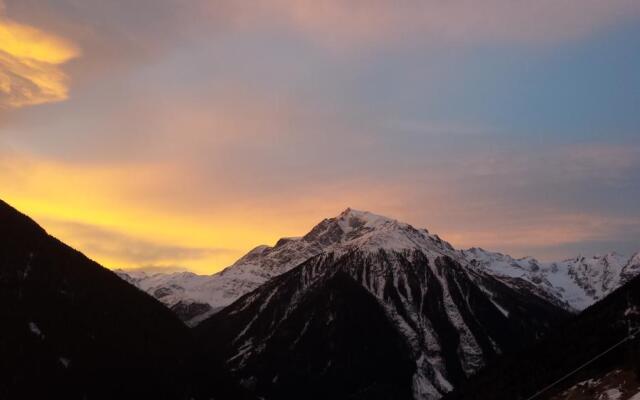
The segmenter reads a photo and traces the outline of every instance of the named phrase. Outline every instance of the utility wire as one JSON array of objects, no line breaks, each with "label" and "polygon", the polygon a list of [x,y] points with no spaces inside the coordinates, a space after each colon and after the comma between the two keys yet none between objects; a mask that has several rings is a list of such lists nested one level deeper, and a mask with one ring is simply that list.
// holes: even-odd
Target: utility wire
[{"label": "utility wire", "polygon": [[592,363],[602,357],[629,340],[634,339],[636,335],[640,332],[640,329],[638,329],[631,333],[626,337],[615,344],[606,350],[602,352],[572,371],[542,389],[526,399],[527,400],[532,400],[536,398],[558,384],[574,374]]}]

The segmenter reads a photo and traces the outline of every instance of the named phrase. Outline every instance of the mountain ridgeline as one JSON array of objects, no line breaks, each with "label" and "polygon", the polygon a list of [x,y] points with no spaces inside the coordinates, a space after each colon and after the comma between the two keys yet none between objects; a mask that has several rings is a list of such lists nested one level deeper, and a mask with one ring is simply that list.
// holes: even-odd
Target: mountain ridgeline
[{"label": "mountain ridgeline", "polygon": [[[634,278],[640,270],[640,255],[627,258],[613,254],[589,258],[580,257],[558,263],[542,263],[530,258],[518,259],[480,249],[457,250],[435,234],[389,218],[349,209],[336,217],[323,220],[303,237],[281,239],[274,247],[259,246],[224,271],[207,277],[190,273],[158,274],[111,272],[52,237],[30,219],[0,201],[0,317],[4,324],[0,337],[0,398],[61,398],[76,399],[139,398],[170,399],[409,399],[436,400],[446,395],[482,399],[500,398],[502,392],[520,396],[582,358],[566,353],[572,348],[588,354],[587,348],[599,349],[608,335],[620,337],[621,291],[608,295],[623,284],[626,294],[639,283]],[[565,359],[548,358],[558,367],[546,370],[542,354],[550,354],[560,345]],[[567,340],[582,329],[591,329],[593,339]],[[507,374],[508,380],[497,384],[500,374]],[[578,312],[605,298],[577,317]],[[480,390],[489,386],[505,390]]]},{"label": "mountain ridgeline", "polygon": [[[323,220],[308,233],[301,237],[280,239],[274,247],[258,246],[225,270],[212,275],[197,275],[191,272],[155,273],[115,271],[124,279],[155,297],[177,313],[188,325],[194,326],[272,278],[290,270],[316,255],[329,252],[334,248],[348,246],[357,236],[365,233],[378,236],[378,246],[387,247],[397,238],[387,236],[385,225],[394,224],[404,227],[404,233],[412,237],[416,231],[427,234],[433,243],[442,243],[449,255],[464,266],[492,276],[518,291],[531,293],[573,313],[577,313],[602,298],[640,273],[640,252],[627,258],[615,253],[588,257],[580,256],[557,262],[542,262],[530,257],[515,259],[510,256],[481,249],[456,250],[437,236],[391,219],[364,212],[349,209],[337,217]],[[364,224],[361,229],[355,229],[348,224]]]},{"label": "mountain ridgeline", "polygon": [[[113,273],[50,236],[34,222],[5,203],[0,201],[0,320],[2,324],[0,335],[0,399],[60,398],[69,399],[132,399],[143,398],[166,399],[215,398],[244,399],[244,391],[235,386],[222,367],[214,365],[200,366],[190,331],[173,313],[153,298],[120,279]],[[201,381],[194,380],[196,376],[207,377]]]},{"label": "mountain ridgeline", "polygon": [[468,267],[464,258],[448,244],[436,236],[402,223],[367,213],[348,210],[339,217],[322,224],[321,238],[326,231],[337,237],[324,252],[309,259],[297,267],[269,281],[203,322],[195,329],[202,348],[220,355],[236,376],[261,397],[272,399],[298,398],[303,387],[307,389],[305,396],[311,398],[400,398],[437,399],[502,354],[532,342],[552,327],[570,316],[569,312],[539,296],[526,291],[517,291],[492,276]]}]

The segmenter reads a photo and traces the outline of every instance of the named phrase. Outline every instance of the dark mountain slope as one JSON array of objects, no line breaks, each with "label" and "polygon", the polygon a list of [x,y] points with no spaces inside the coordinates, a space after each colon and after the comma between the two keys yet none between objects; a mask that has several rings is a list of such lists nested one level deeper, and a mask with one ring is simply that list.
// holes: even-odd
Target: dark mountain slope
[{"label": "dark mountain slope", "polygon": [[[120,279],[116,275],[50,236],[33,221],[0,201],[0,386],[0,399],[42,398],[89,399],[136,398],[181,399],[193,393],[203,393],[210,390],[193,384],[188,374],[197,372],[192,355],[191,333],[171,312],[151,297]],[[232,385],[221,384],[219,391],[230,395],[233,391]]]},{"label": "dark mountain slope", "polygon": [[[447,400],[498,399],[510,400],[527,398],[551,383],[567,374],[626,337],[629,331],[627,322],[631,322],[632,326],[640,327],[638,316],[629,317],[629,311],[640,308],[640,278],[635,278],[627,284],[551,333],[543,340],[534,346],[523,351],[510,353],[476,376],[454,393],[446,397]],[[598,379],[615,370],[628,370],[637,369],[640,365],[640,355],[637,339],[615,349],[600,359],[554,387],[538,399],[548,399],[579,382],[591,379]]]},{"label": "dark mountain slope", "polygon": [[[245,383],[259,392],[268,394],[270,398],[290,398],[294,392],[309,398],[340,398],[346,393],[352,394],[353,398],[410,398],[411,388],[411,376],[415,367],[409,358],[410,349],[385,316],[381,306],[376,299],[347,275],[340,272],[326,278],[325,282],[310,289],[299,301],[298,306],[290,310],[277,306],[278,303],[287,304],[297,295],[295,290],[284,290],[276,294],[267,307],[260,307],[260,302],[254,303],[241,314],[226,313],[226,317],[217,317],[215,321],[222,321],[226,329],[220,340],[232,341],[237,333],[235,327],[246,326],[255,332],[269,331],[274,322],[282,319],[284,313],[288,314],[286,320],[268,339],[268,344],[242,372]],[[235,358],[241,363],[242,354]],[[247,320],[255,314],[256,320]],[[231,359],[235,354],[227,353]]]},{"label": "dark mountain slope", "polygon": [[326,398],[436,399],[503,352],[534,340],[555,323],[569,317],[567,313],[535,296],[518,293],[493,278],[465,268],[453,259],[433,248],[388,249],[363,246],[316,256],[290,271],[273,279],[204,322],[195,329],[204,350],[219,354],[245,385],[267,399]]}]

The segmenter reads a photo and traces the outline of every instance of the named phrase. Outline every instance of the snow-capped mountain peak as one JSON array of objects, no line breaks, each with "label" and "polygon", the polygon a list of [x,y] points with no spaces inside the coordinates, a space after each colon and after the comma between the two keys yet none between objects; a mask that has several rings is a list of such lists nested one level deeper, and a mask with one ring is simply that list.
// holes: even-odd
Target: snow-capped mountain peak
[{"label": "snow-capped mountain peak", "polygon": [[[192,326],[206,320],[199,328],[201,337],[214,337],[223,320],[227,329],[207,346],[225,342],[222,350],[232,370],[263,371],[262,361],[268,360],[267,365],[282,365],[268,357],[279,357],[298,345],[299,354],[313,354],[313,367],[322,375],[332,376],[332,362],[337,372],[349,364],[341,356],[358,347],[363,335],[349,336],[355,327],[376,326],[386,333],[372,342],[401,343],[410,354],[409,367],[402,375],[403,385],[411,379],[412,398],[435,400],[503,352],[520,344],[520,340],[533,340],[555,323],[601,299],[640,271],[640,254],[629,258],[613,253],[590,257],[583,256],[560,262],[543,262],[531,257],[518,258],[477,248],[460,251],[430,232],[387,217],[348,208],[336,217],[324,219],[303,236],[282,238],[273,246],[258,246],[223,271],[207,277],[188,273],[136,275],[127,279],[166,304]],[[258,378],[264,387],[276,389],[288,379],[296,380],[298,367],[294,365],[289,378],[287,370],[267,371]],[[393,359],[398,349],[389,345],[379,354],[373,354],[367,363],[383,363],[392,358],[400,367],[408,361]],[[348,339],[350,344],[340,349],[331,347]],[[319,349],[317,344],[329,341],[328,348]],[[360,304],[352,315],[354,301]],[[307,369],[309,357],[301,361]],[[254,379],[253,371],[243,378]]]},{"label": "snow-capped mountain peak", "polygon": [[308,242],[316,242],[325,246],[344,243],[372,232],[392,229],[401,225],[398,221],[368,212],[348,208],[341,213],[337,217],[325,219],[314,227],[311,231],[301,239]]},{"label": "snow-capped mountain peak", "polygon": [[397,220],[364,211],[360,211],[348,208],[336,218],[326,219],[312,229],[302,240],[313,242],[323,246],[324,251],[330,250],[338,253],[356,248],[362,251],[378,251],[382,250],[393,251],[419,250],[428,251],[434,251],[440,254],[445,253],[453,257],[455,251],[452,246],[435,235],[430,234],[427,229],[417,229],[410,225]]},{"label": "snow-capped mountain peak", "polygon": [[[216,350],[233,370],[264,371],[239,377],[257,380],[259,386],[272,387],[263,392],[265,398],[290,398],[277,392],[280,383],[298,379],[292,376],[301,368],[314,371],[313,376],[327,381],[321,387],[331,387],[332,377],[353,359],[352,352],[362,348],[365,364],[393,363],[394,368],[402,369],[406,361],[379,358],[366,347],[375,348],[386,354],[399,354],[389,345],[397,342],[408,347],[400,353],[410,353],[409,367],[403,374],[403,382],[411,382],[411,397],[417,399],[437,399],[505,350],[518,346],[519,340],[532,340],[568,314],[530,291],[515,290],[483,272],[467,267],[467,261],[445,242],[425,231],[397,221],[367,213],[348,210],[336,218],[325,220],[302,240],[330,242],[321,253],[262,285],[201,324],[199,335],[213,345],[228,344]],[[288,352],[306,355],[302,361],[287,357],[286,368],[273,370],[281,355]],[[354,334],[354,326],[364,329],[378,327],[368,335]],[[215,337],[218,328],[223,322],[228,329],[219,337]],[[378,325],[377,320],[392,325],[387,329]],[[372,341],[363,346],[362,337]]]},{"label": "snow-capped mountain peak", "polygon": [[479,248],[458,251],[441,238],[425,229],[418,229],[406,223],[369,212],[348,208],[335,217],[324,219],[303,236],[282,238],[273,246],[262,245],[253,249],[229,267],[216,274],[207,276],[188,273],[175,273],[171,274],[119,273],[126,280],[151,294],[179,313],[190,324],[195,324],[276,276],[286,272],[315,256],[328,253],[338,256],[356,251],[365,255],[383,252],[392,257],[397,255],[408,256],[417,251],[427,256],[432,261],[441,256],[446,256],[470,268],[495,276],[504,283],[520,290],[532,293],[548,301],[572,311],[582,310],[602,298],[633,277],[640,273],[640,252],[628,258],[614,252],[592,257],[581,256],[560,262],[542,262],[532,257],[514,258],[505,254],[492,252]]},{"label": "snow-capped mountain peak", "polygon": [[392,225],[408,225],[399,223],[397,220],[374,214],[367,211],[361,211],[348,208],[339,215],[335,220],[346,234],[363,227],[365,228],[374,229]]},{"label": "snow-capped mountain peak", "polygon": [[[417,229],[408,224],[369,212],[348,208],[335,217],[324,219],[303,236],[282,238],[273,246],[262,245],[253,249],[229,267],[218,273],[210,276],[188,275],[177,273],[163,275],[138,273],[127,277],[120,271],[120,276],[158,298],[173,309],[187,307],[188,312],[181,316],[190,324],[196,324],[209,315],[234,301],[242,295],[256,288],[271,278],[286,272],[312,257],[322,253],[331,252],[337,255],[346,253],[355,249],[365,252],[405,252],[417,250],[436,256],[445,254],[453,258],[462,259],[451,245],[424,229]],[[193,310],[203,312],[194,316]]]}]

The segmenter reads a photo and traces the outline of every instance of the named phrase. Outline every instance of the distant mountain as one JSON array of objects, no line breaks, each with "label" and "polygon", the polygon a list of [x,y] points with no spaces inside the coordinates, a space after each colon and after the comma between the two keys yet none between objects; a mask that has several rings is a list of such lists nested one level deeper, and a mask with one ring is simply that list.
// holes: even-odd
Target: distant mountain
[{"label": "distant mountain", "polygon": [[515,259],[507,255],[487,251],[477,248],[473,248],[462,252],[467,260],[474,266],[495,276],[507,284],[517,288],[523,284],[532,284],[538,287],[542,295],[550,299],[556,298],[559,303],[577,311],[581,311],[596,302],[602,299],[640,273],[640,253],[636,253],[630,257],[625,257],[614,252],[600,256],[586,257],[580,256],[560,262],[542,262],[530,257]]},{"label": "distant mountain", "polygon": [[[481,270],[469,267],[464,256],[438,237],[404,223],[365,212],[347,210],[339,216],[324,221],[298,242],[304,241],[322,246],[322,251],[296,267],[270,280],[198,325],[196,332],[201,347],[206,353],[219,354],[243,384],[265,399],[324,398],[378,399],[437,399],[503,353],[515,349],[540,337],[552,326],[569,317],[569,313],[532,292],[516,290]],[[274,265],[269,274],[291,268]]]},{"label": "distant mountain", "polygon": [[244,398],[244,394],[219,366],[201,364],[194,350],[191,332],[167,309],[156,300],[120,279],[116,275],[50,236],[32,220],[0,200],[0,398],[5,399],[137,399]]},{"label": "distant mountain", "polygon": [[[369,220],[366,229],[372,231],[394,220],[365,212],[348,209],[337,217],[323,220],[303,237],[280,239],[274,247],[258,246],[231,266],[214,275],[198,275],[188,272],[180,272],[172,274],[116,271],[124,279],[152,295],[176,312],[182,320],[193,326],[274,277],[288,271],[314,256],[344,245],[351,241],[356,230],[349,223],[350,215]],[[560,262],[542,263],[531,257],[515,259],[507,255],[487,251],[479,248],[457,251],[445,242],[442,242],[451,256],[461,263],[495,277],[505,284],[521,291],[526,291],[573,312],[579,311],[599,300],[640,272],[640,252],[628,258],[613,253],[590,258],[580,257]],[[437,236],[421,230],[435,241],[441,240]],[[384,237],[381,241],[395,239]]]},{"label": "distant mountain", "polygon": [[180,272],[168,274],[159,273],[149,274],[142,272],[129,272],[121,270],[115,271],[119,276],[155,297],[177,313],[181,319],[191,326],[195,325],[210,315],[230,304],[244,294],[253,290],[271,278],[287,271],[322,251],[327,247],[340,240],[336,232],[322,231],[322,227],[327,224],[326,220],[308,234],[299,238],[284,238],[279,240],[274,247],[258,246],[226,269],[213,275],[198,275],[188,272]]},{"label": "distant mountain", "polygon": [[142,271],[135,271],[113,270],[119,277],[151,295],[161,302],[170,309],[183,321],[189,325],[194,325],[214,312],[219,311],[220,307],[213,308],[210,303],[216,304],[215,299],[219,296],[219,291],[211,285],[213,276],[195,274],[190,272],[160,273],[149,273]]},{"label": "distant mountain", "polygon": [[445,397],[446,400],[501,400],[528,399],[535,394],[573,371],[577,371],[539,395],[536,400],[585,399],[608,400],[615,399],[624,400],[640,398],[640,336],[617,347],[587,366],[581,367],[625,338],[636,329],[640,329],[640,277],[636,277],[608,296],[565,324],[549,333],[543,340],[531,347],[508,354],[461,386],[453,393]]}]

